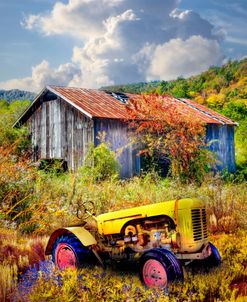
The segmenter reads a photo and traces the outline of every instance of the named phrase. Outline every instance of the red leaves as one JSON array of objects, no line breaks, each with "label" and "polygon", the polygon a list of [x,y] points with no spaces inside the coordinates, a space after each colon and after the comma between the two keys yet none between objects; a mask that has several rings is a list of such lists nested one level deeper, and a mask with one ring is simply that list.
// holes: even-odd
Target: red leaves
[{"label": "red leaves", "polygon": [[189,164],[197,155],[198,148],[204,146],[204,141],[205,129],[202,123],[196,116],[192,116],[186,108],[186,106],[178,102],[173,98],[169,96],[160,96],[156,94],[149,95],[143,95],[139,98],[130,99],[128,109],[129,117],[132,121],[129,126],[134,129],[136,134],[137,134],[136,141],[141,142],[144,147],[140,153],[147,153],[152,154],[155,149],[164,154],[168,155],[172,161],[173,173],[176,175],[180,169],[185,170],[189,169]]}]

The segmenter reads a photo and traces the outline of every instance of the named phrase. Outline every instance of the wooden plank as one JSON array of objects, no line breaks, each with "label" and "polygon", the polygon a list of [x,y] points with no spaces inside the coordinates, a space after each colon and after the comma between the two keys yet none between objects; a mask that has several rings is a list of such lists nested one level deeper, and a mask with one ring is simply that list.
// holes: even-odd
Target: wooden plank
[{"label": "wooden plank", "polygon": [[46,137],[45,136],[46,144],[46,153],[45,158],[47,159],[51,158],[49,157],[50,153],[50,127],[49,129],[50,123],[50,107],[49,102],[48,102],[44,103],[44,104],[46,108]]},{"label": "wooden plank", "polygon": [[230,125],[223,125],[211,124],[206,126],[206,141],[209,145],[208,149],[216,154],[217,160],[216,165],[216,169],[220,171],[226,169],[230,172],[235,172],[236,168],[235,161],[234,135],[234,127]]},{"label": "wooden plank", "polygon": [[103,119],[97,119],[95,122],[94,133],[95,145],[98,145],[100,142],[98,138],[97,138],[100,132],[106,132],[106,140],[110,143],[110,147],[113,151],[118,153],[119,149],[123,151],[118,155],[117,159],[121,165],[120,178],[127,178],[131,177],[136,174],[135,161],[132,160],[136,156],[136,152],[130,143],[130,134],[128,130],[128,125],[125,123],[117,120]]},{"label": "wooden plank", "polygon": [[41,158],[46,158],[46,104],[44,103],[42,103],[41,108]]}]

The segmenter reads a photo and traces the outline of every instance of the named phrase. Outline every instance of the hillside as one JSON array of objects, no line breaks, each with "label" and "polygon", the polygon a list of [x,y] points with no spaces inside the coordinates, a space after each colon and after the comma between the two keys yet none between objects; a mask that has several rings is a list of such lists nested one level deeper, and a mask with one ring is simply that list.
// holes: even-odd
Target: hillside
[{"label": "hillside", "polygon": [[35,96],[35,93],[29,92],[30,91],[25,91],[17,89],[13,89],[11,90],[0,90],[0,100],[5,99],[10,103],[16,100],[33,100]]},{"label": "hillside", "polygon": [[100,88],[103,90],[119,91],[129,93],[137,93],[149,91],[150,92],[156,92],[160,94],[170,94],[175,97],[186,98],[191,98],[198,102],[206,105],[217,110],[221,110],[225,108],[228,102],[235,100],[241,103],[241,99],[244,103],[247,99],[247,58],[240,61],[230,61],[226,64],[220,67],[211,67],[206,71],[196,76],[191,77],[187,79],[181,78],[171,81],[156,81],[148,83],[144,82],[124,85],[108,86]]},{"label": "hillside", "polygon": [[142,82],[129,84],[123,85],[105,86],[100,88],[100,90],[105,90],[115,92],[135,93],[140,93],[148,91],[152,91],[157,88],[160,84],[162,82],[157,81],[153,81],[151,82]]}]

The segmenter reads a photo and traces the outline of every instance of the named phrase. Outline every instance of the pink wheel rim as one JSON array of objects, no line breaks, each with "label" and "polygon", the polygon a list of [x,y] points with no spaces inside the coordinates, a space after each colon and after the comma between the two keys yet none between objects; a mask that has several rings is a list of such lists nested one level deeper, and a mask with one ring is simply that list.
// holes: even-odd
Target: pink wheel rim
[{"label": "pink wheel rim", "polygon": [[72,248],[68,246],[69,245],[63,243],[59,243],[56,249],[55,256],[56,265],[57,265],[59,269],[64,269],[69,268],[76,269],[77,259],[75,254]]},{"label": "pink wheel rim", "polygon": [[149,287],[163,287],[167,285],[167,274],[163,265],[158,261],[154,259],[150,259],[145,262],[145,263],[142,270],[144,283]]}]

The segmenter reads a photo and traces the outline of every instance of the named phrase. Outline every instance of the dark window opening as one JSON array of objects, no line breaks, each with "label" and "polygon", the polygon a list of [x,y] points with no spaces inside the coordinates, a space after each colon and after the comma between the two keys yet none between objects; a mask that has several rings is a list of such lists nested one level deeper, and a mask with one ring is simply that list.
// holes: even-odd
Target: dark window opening
[{"label": "dark window opening", "polygon": [[67,161],[66,161],[62,159],[41,159],[39,165],[39,169],[44,171],[47,173],[53,173],[57,175],[61,174],[69,170],[68,169]]},{"label": "dark window opening", "polygon": [[154,171],[158,173],[161,177],[165,177],[169,175],[170,169],[171,162],[170,162],[169,158],[168,158],[162,154],[159,154],[157,153],[152,156],[146,154],[142,154],[140,159],[141,161],[141,171],[145,173],[146,172]]},{"label": "dark window opening", "polygon": [[111,96],[125,104],[128,104],[128,101],[129,97],[125,94],[121,92],[115,92],[105,91],[107,94]]}]

